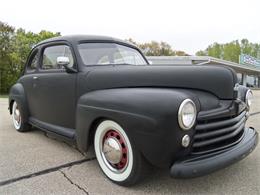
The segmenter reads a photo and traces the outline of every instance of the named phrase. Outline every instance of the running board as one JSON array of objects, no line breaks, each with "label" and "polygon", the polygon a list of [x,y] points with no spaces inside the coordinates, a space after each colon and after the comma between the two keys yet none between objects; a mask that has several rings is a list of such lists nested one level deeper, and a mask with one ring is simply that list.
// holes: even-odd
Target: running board
[{"label": "running board", "polygon": [[32,117],[29,118],[29,123],[32,125],[37,127],[44,131],[45,131],[57,134],[65,137],[71,139],[75,139],[75,129],[72,129],[59,126],[50,124],[45,122],[43,122],[39,120]]}]

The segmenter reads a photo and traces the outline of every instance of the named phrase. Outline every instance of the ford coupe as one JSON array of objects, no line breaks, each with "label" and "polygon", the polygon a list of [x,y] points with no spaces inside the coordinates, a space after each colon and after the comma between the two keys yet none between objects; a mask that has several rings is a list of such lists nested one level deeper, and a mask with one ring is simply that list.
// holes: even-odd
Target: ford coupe
[{"label": "ford coupe", "polygon": [[85,36],[64,36],[48,39],[36,45],[30,53],[22,75],[10,90],[9,101],[9,108],[15,129],[20,132],[29,131],[34,126],[44,131],[55,134],[70,140],[74,141],[79,150],[86,153],[93,144],[98,164],[104,174],[115,183],[126,186],[132,185],[147,175],[147,171],[151,166],[169,169],[170,175],[177,178],[190,178],[205,175],[235,163],[249,154],[257,146],[258,134],[254,128],[245,126],[252,100],[252,90],[238,84],[236,73],[231,68],[215,65],[151,65],[139,49],[133,44],[114,38],[99,36]]}]

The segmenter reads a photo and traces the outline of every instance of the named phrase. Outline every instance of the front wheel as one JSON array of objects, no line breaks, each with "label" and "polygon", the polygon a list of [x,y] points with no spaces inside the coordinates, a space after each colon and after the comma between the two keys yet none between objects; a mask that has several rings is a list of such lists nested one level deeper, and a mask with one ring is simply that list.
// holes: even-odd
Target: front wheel
[{"label": "front wheel", "polygon": [[130,140],[123,128],[115,122],[110,120],[105,120],[99,124],[96,130],[94,140],[94,146],[97,159],[100,167],[104,174],[112,181],[120,185],[127,186],[132,185],[142,178],[147,170],[147,166],[140,152],[136,149],[134,145]]},{"label": "front wheel", "polygon": [[21,107],[18,105],[16,101],[14,101],[12,105],[12,118],[13,124],[16,130],[20,132],[23,132],[28,131],[32,128],[31,127],[27,122],[25,122],[21,111]]}]

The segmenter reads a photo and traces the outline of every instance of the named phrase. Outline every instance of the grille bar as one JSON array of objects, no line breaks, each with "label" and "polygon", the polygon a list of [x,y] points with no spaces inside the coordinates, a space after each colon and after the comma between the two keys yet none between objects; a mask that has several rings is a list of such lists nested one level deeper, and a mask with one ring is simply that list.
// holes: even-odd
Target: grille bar
[{"label": "grille bar", "polygon": [[244,123],[246,119],[244,115],[244,117],[239,122],[232,126],[224,128],[218,130],[210,131],[206,131],[204,134],[203,132],[199,133],[194,136],[195,139],[202,139],[216,136],[228,133],[234,131],[238,128]]},{"label": "grille bar", "polygon": [[216,138],[203,141],[199,142],[195,142],[193,145],[193,147],[201,147],[207,145],[213,144],[218,142],[223,141],[230,138],[234,137],[240,133],[244,128],[244,123],[240,125],[239,128],[232,132],[232,133],[222,136]]},{"label": "grille bar", "polygon": [[234,112],[230,111],[230,115],[222,118],[218,118],[207,120],[206,118],[195,127],[195,131],[192,148],[193,146],[192,154],[209,154],[213,151],[221,151],[236,144],[240,141],[243,136],[244,132],[245,123],[247,119],[245,110],[239,114],[234,116]]},{"label": "grille bar", "polygon": [[235,145],[240,142],[243,138],[243,134],[244,135],[243,133],[240,137],[240,138],[233,142],[222,146],[209,148],[206,150],[201,150],[195,151],[197,150],[192,151],[192,154],[196,154],[201,155],[206,153],[210,153],[222,150],[222,151],[234,145]]},{"label": "grille bar", "polygon": [[198,124],[195,129],[197,130],[195,131],[202,131],[206,129],[208,130],[213,129],[217,129],[225,126],[232,125],[238,122],[245,116],[246,112],[245,110],[244,112],[243,112],[239,115],[234,118],[220,121],[214,122],[203,124]]}]

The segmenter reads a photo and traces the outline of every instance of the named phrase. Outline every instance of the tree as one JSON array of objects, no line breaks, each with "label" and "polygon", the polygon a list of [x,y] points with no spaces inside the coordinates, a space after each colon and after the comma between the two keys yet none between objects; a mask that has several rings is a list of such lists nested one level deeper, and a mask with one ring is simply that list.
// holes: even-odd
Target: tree
[{"label": "tree", "polygon": [[20,75],[25,63],[26,63],[27,57],[30,51],[33,47],[35,45],[41,41],[53,37],[60,36],[60,33],[55,33],[47,31],[41,31],[40,33],[26,32],[24,29],[20,28],[16,30],[12,27],[4,23],[0,22],[0,68],[1,72],[0,77],[1,75],[0,82],[0,93],[8,93],[9,89],[13,85]]},{"label": "tree", "polygon": [[224,44],[214,43],[213,44],[208,46],[206,50],[201,50],[196,53],[196,55],[201,56],[210,56],[226,60],[238,63],[239,61],[239,55],[241,54],[245,54],[250,55],[254,57],[260,57],[260,44],[254,43],[249,42],[247,39],[242,39],[241,41],[237,40],[229,42]]},{"label": "tree", "polygon": [[11,43],[12,40],[14,35],[14,28],[4,23],[0,22],[0,93],[8,90],[8,82],[9,84],[12,80],[9,70],[8,64],[10,64],[12,60],[11,56],[10,54],[12,50]]},{"label": "tree", "polygon": [[223,52],[223,59],[234,62],[238,63],[239,61],[239,56],[241,52],[241,50],[239,42],[237,40],[226,44],[225,43],[222,50]]},{"label": "tree", "polygon": [[173,50],[171,46],[167,43],[162,41],[162,42],[153,41],[144,43],[138,43],[133,40],[133,39],[130,38],[126,40],[128,41],[139,47],[143,52],[146,56],[174,56],[179,55],[183,56],[189,55],[182,51],[177,51]]},{"label": "tree", "polygon": [[196,55],[199,56],[207,56],[208,55],[207,51],[199,50],[197,53],[196,51]]},{"label": "tree", "polygon": [[23,66],[26,62],[28,55],[31,50],[35,45],[43,40],[54,37],[59,36],[60,36],[60,33],[54,33],[47,31],[42,31],[38,34],[30,32],[26,32],[25,30],[20,28],[16,31],[15,38],[13,42],[13,51],[12,55],[13,63],[18,64],[19,64],[19,72],[21,72],[23,68]]},{"label": "tree", "polygon": [[175,50],[173,54],[173,56],[190,56],[188,54],[183,51],[177,50]]},{"label": "tree", "polygon": [[222,58],[223,54],[222,49],[223,51],[223,46],[217,43],[214,43],[213,46],[208,49],[208,55],[217,57],[218,58]]}]

